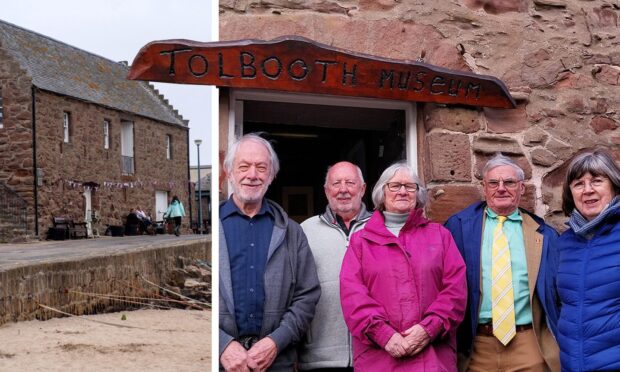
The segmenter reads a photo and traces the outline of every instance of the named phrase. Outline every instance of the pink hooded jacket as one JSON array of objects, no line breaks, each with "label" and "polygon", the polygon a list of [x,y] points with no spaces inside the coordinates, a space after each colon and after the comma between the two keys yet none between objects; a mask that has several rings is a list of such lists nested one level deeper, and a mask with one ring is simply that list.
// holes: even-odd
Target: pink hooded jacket
[{"label": "pink hooded jacket", "polygon": [[[423,217],[421,209],[414,209],[397,237],[386,229],[382,212],[375,211],[363,230],[354,234],[344,258],[340,275],[341,302],[345,321],[353,336],[354,367],[356,371],[457,371],[455,330],[463,319],[467,300],[465,265],[449,231],[439,224],[433,223]],[[403,332],[416,324],[420,324],[432,340],[427,347],[413,357],[393,358],[383,348],[395,332]]]}]

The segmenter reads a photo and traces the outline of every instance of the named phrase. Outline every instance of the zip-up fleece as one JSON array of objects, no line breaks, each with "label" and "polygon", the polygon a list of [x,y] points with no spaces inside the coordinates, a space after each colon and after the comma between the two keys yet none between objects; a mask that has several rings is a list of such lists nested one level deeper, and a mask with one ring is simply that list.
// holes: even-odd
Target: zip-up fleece
[{"label": "zip-up fleece", "polygon": [[[265,294],[264,314],[260,338],[268,336],[276,343],[278,354],[269,371],[292,371],[297,360],[296,344],[301,341],[314,315],[316,305],[321,293],[314,260],[305,236],[299,224],[291,220],[280,206],[265,198],[263,202],[269,203],[275,216],[274,228],[269,246],[264,278]],[[239,336],[235,316],[229,256],[224,232],[220,224],[219,281],[219,356],[224,351],[228,344]]]},{"label": "zip-up fleece", "polygon": [[305,341],[300,349],[300,369],[337,368],[353,366],[352,350],[350,334],[343,318],[340,302],[339,276],[342,260],[349,243],[349,237],[365,225],[371,215],[363,203],[361,209],[350,229],[350,233],[348,237],[337,222],[335,216],[328,206],[324,214],[315,216],[305,221],[301,225],[306,235],[316,263],[318,275],[321,287],[321,297],[317,305],[315,316],[306,335]]},{"label": "zip-up fleece", "polygon": [[[341,301],[345,321],[353,336],[354,366],[356,372],[395,371],[456,371],[456,328],[463,319],[467,297],[465,265],[448,230],[423,218],[421,208],[410,211],[410,216],[397,237],[387,230],[382,212],[376,211],[363,229],[354,234],[344,258],[341,273]],[[402,333],[416,324],[420,325],[432,340],[422,351],[411,357],[393,358],[384,348],[390,338],[397,332]]]}]

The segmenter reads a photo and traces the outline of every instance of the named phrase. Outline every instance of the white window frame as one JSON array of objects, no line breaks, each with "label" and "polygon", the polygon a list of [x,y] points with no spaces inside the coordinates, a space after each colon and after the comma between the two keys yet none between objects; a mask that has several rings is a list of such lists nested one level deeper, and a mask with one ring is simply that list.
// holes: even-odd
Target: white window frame
[{"label": "white window frame", "polygon": [[166,136],[166,158],[167,160],[171,160],[172,158],[172,136],[168,134]]},{"label": "white window frame", "polygon": [[70,126],[71,124],[70,113],[66,111],[63,111],[63,142],[65,143],[69,143],[70,141]]},{"label": "white window frame", "polygon": [[127,175],[131,175],[135,174],[135,168],[134,145],[135,145],[134,138],[134,133],[135,127],[133,121],[123,120],[121,122],[121,159],[123,168],[122,169],[122,174]]},{"label": "white window frame", "polygon": [[104,149],[109,149],[110,143],[110,121],[106,119],[104,119],[103,122],[103,131],[104,141],[103,146],[104,144]]}]

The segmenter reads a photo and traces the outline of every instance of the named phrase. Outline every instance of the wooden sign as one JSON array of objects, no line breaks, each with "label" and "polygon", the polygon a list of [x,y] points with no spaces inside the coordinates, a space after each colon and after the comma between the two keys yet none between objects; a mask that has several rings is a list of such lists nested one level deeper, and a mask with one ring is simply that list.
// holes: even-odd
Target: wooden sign
[{"label": "wooden sign", "polygon": [[152,42],[143,47],[135,58],[128,76],[129,79],[176,83],[213,85],[221,87],[244,88],[374,98],[505,108],[515,108],[515,102],[502,82],[494,77],[446,69],[424,63],[388,59],[356,53],[321,44],[298,36],[286,36],[269,41],[247,40],[224,42],[201,43],[187,40],[173,40]]}]

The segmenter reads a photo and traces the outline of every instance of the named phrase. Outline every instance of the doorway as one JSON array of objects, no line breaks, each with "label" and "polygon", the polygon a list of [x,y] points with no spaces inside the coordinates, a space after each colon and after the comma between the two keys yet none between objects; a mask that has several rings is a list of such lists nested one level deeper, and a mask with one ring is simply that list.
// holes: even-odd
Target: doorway
[{"label": "doorway", "polygon": [[242,93],[235,102],[235,134],[240,135],[252,132],[263,132],[263,137],[271,141],[280,160],[280,172],[270,187],[266,196],[284,207],[291,218],[299,222],[324,211],[327,201],[324,193],[323,186],[328,166],[336,162],[346,160],[358,165],[362,171],[367,185],[366,194],[363,199],[369,209],[374,208],[370,197],[372,188],[383,170],[395,161],[406,160],[415,167],[415,156],[407,156],[416,151],[410,144],[415,142],[415,106],[410,103],[370,100],[343,99],[335,97],[324,97],[284,94]]},{"label": "doorway", "polygon": [[163,221],[163,215],[165,212],[167,208],[168,202],[168,191],[156,191],[155,194],[155,221]]}]

